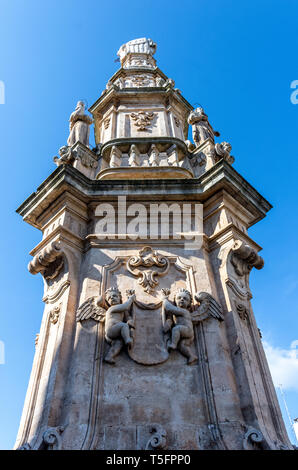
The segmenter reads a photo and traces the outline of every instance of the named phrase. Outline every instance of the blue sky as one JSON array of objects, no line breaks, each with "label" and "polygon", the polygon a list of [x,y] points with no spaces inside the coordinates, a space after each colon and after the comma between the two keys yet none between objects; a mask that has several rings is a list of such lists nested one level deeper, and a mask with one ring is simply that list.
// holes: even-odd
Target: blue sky
[{"label": "blue sky", "polygon": [[298,42],[297,29],[298,3],[294,0],[232,0],[159,1],[143,2],[137,0],[115,1],[42,0],[0,0],[0,80],[5,84],[5,104],[0,105],[1,166],[2,179],[0,188],[3,213],[0,235],[2,248],[0,338],[5,343],[5,364],[0,365],[0,449],[12,448],[16,436],[33,358],[35,334],[39,331],[43,307],[42,298],[43,287],[41,276],[33,276],[26,270],[30,257],[29,252],[40,240],[40,233],[23,221],[14,211],[55,168],[52,158],[68,137],[68,118],[78,99],[84,99],[90,105],[98,98],[109,79],[120,65],[114,62],[119,46],[129,40],[144,36],[152,38],[158,45],[156,57],[159,66],[176,84],[190,104],[204,106],[213,127],[221,132],[221,137],[231,143],[236,160],[234,166],[274,207],[266,218],[250,229],[250,236],[263,247],[264,270],[251,272],[251,287],[254,297],[252,301],[256,318],[262,333],[275,382],[282,381],[289,409],[293,418],[298,416],[298,356],[295,342],[298,338],[298,267],[297,236],[298,106],[291,103],[291,82],[298,79]]}]

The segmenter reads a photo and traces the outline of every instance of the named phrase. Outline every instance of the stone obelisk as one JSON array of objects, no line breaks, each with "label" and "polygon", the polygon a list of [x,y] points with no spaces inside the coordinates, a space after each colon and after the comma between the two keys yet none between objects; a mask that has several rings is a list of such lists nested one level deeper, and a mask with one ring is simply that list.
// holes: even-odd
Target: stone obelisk
[{"label": "stone obelisk", "polygon": [[[33,274],[41,273],[44,280],[44,309],[31,376],[15,448],[30,449],[291,449],[250,302],[249,276],[252,269],[262,269],[263,259],[259,256],[260,246],[250,238],[247,229],[266,216],[271,206],[233,167],[230,143],[221,140],[215,125],[202,108],[193,109],[170,79],[155,64],[156,45],[151,39],[141,38],[122,45],[118,52],[122,66],[111,78],[102,94],[90,108],[91,118],[80,100],[70,118],[70,136],[54,161],[58,167],[17,210],[24,220],[42,232],[42,241],[32,250],[29,271]],[[92,124],[95,134],[95,148],[89,148],[89,129]],[[188,126],[192,127],[192,142],[188,140]]]}]

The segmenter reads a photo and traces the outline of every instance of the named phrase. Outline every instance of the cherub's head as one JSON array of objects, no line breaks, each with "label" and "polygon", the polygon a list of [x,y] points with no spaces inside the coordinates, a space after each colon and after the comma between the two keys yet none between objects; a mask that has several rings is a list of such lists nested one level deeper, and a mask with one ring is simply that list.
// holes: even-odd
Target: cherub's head
[{"label": "cherub's head", "polygon": [[121,304],[122,302],[122,297],[120,292],[117,288],[113,287],[111,288],[109,288],[105,293],[105,298],[108,304],[110,305],[114,305]]},{"label": "cherub's head", "polygon": [[191,293],[187,290],[183,288],[180,288],[175,295],[175,302],[178,307],[187,309],[188,308],[190,307],[192,302],[192,298]]}]

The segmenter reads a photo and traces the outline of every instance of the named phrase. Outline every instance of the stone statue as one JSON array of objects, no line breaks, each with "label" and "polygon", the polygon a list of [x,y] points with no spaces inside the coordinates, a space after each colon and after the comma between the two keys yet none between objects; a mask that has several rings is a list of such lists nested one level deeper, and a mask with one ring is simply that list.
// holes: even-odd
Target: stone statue
[{"label": "stone statue", "polygon": [[193,324],[212,318],[220,321],[224,320],[221,307],[215,299],[208,292],[197,292],[194,296],[197,304],[193,306],[192,295],[188,290],[181,288],[176,292],[173,303],[168,300],[170,289],[162,289],[164,297],[163,302],[163,329],[165,334],[170,333],[170,338],[167,344],[168,350],[173,350],[178,349],[187,359],[187,364],[194,364],[199,359],[192,350],[192,345],[194,341],[194,331]]},{"label": "stone statue", "polygon": [[70,146],[74,145],[78,140],[83,144],[89,147],[89,134],[90,130],[89,125],[93,122],[91,118],[85,113],[85,105],[83,101],[78,101],[75,111],[71,115],[69,120],[70,124],[69,127],[70,133],[67,141],[67,145]]},{"label": "stone statue", "polygon": [[122,297],[120,291],[116,288],[109,288],[105,294],[105,299],[109,307],[106,312],[105,333],[105,337],[107,341],[111,346],[104,359],[107,363],[114,364],[115,362],[115,358],[120,352],[124,344],[130,346],[133,341],[130,332],[130,327],[134,329],[132,318],[129,313],[132,304],[135,299],[135,295],[133,290],[127,291],[128,296],[128,300],[122,303]]},{"label": "stone statue", "polygon": [[220,136],[220,132],[214,131],[208,120],[208,116],[205,113],[202,107],[198,107],[190,113],[188,118],[188,122],[192,127],[192,132],[193,140],[196,146],[197,147],[209,138],[214,142],[214,136]]},{"label": "stone statue", "polygon": [[193,364],[198,360],[197,356],[192,352],[191,348],[194,338],[194,332],[191,313],[192,297],[189,291],[185,289],[179,289],[175,296],[174,304],[168,300],[169,290],[165,289],[163,291],[165,297],[163,301],[164,319],[164,333],[171,332],[171,337],[167,345],[169,350],[173,350],[178,349],[187,359],[187,364]]},{"label": "stone statue", "polygon": [[125,302],[122,302],[122,297],[121,292],[116,288],[114,287],[107,290],[104,297],[98,296],[91,297],[84,302],[77,310],[76,318],[77,322],[92,319],[99,322],[105,322],[105,338],[110,347],[104,359],[107,363],[114,364],[115,362],[115,358],[120,352],[124,345],[129,346],[133,343],[133,340],[130,333],[130,328],[134,328],[133,321],[130,314],[130,310],[135,299],[135,295],[133,290],[126,291],[129,299]]}]

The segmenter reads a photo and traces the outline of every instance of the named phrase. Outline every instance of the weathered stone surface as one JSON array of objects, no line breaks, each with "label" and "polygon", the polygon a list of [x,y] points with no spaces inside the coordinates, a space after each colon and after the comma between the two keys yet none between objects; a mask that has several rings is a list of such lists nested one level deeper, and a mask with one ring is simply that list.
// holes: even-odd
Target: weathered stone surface
[{"label": "weathered stone surface", "polygon": [[[248,236],[247,229],[264,217],[272,206],[231,167],[230,144],[215,144],[216,134],[203,110],[193,110],[170,79],[157,68],[153,57],[156,46],[150,39],[142,38],[122,45],[119,52],[122,67],[111,79],[100,98],[89,108],[94,118],[96,149],[88,149],[87,130],[91,124],[73,115],[70,140],[55,161],[58,167],[17,210],[25,221],[42,231],[43,239],[31,252],[30,272],[43,275],[45,308],[17,441],[16,448],[45,449],[270,449],[290,447],[250,302],[249,274],[253,268],[261,269],[264,261],[258,254],[260,247]],[[187,140],[187,118],[193,127],[195,146]],[[196,245],[189,245],[189,236],[196,229]],[[202,205],[201,213],[195,209],[197,204]]]}]

